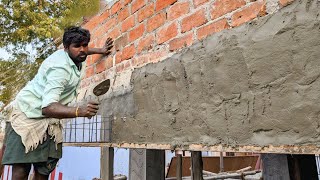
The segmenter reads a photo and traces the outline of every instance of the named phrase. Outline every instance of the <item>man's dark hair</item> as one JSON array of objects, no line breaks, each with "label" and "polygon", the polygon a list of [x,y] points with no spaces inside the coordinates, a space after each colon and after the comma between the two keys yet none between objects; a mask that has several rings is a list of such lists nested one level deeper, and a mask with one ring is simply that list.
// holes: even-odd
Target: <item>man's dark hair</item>
[{"label": "man's dark hair", "polygon": [[89,43],[90,39],[90,32],[86,29],[81,28],[81,27],[76,26],[72,26],[67,28],[64,30],[63,40],[63,43],[64,47],[68,47],[73,43]]}]

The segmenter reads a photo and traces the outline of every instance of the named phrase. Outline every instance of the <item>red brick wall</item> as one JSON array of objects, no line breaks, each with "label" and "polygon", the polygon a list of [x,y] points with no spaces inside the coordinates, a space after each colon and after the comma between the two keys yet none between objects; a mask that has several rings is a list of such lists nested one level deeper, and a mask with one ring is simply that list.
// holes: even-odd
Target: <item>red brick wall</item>
[{"label": "red brick wall", "polygon": [[107,57],[103,57],[99,55],[88,56],[86,68],[86,75],[82,81],[82,87],[88,86],[91,82],[95,82],[99,81],[107,76],[109,71],[115,71],[118,73],[127,69],[143,66],[148,63],[154,63],[169,57],[177,51],[222,30],[233,28],[259,17],[264,16],[268,14],[268,4],[276,3],[275,9],[278,9],[289,4],[295,0],[119,0],[101,13],[90,19],[83,27],[91,30],[92,38],[90,46],[102,47],[105,41],[108,37],[113,38],[115,47],[111,56]]}]

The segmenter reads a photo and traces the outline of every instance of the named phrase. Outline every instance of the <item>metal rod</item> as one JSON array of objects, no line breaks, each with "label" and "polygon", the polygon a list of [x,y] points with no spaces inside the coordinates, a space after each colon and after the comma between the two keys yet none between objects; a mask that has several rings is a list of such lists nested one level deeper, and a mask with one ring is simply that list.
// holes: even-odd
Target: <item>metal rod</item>
[{"label": "metal rod", "polygon": [[89,133],[88,138],[88,142],[90,142],[90,139],[91,135],[90,137],[91,133],[90,120],[88,118],[88,123],[89,121],[88,126]]},{"label": "metal rod", "polygon": [[97,126],[98,122],[98,117],[96,116],[95,120],[96,118],[96,143],[98,140],[98,124]]},{"label": "metal rod", "polygon": [[74,141],[77,142],[77,118],[74,119],[75,125],[75,137]]},{"label": "metal rod", "polygon": [[71,142],[72,132],[72,122],[69,122],[70,127],[70,131],[69,142]]},{"label": "metal rod", "polygon": [[93,136],[94,124],[92,119],[91,122],[91,137],[90,142],[93,142]]},{"label": "metal rod", "polygon": [[82,135],[83,134],[82,140],[84,143],[85,139],[84,140],[85,132],[84,134],[85,127],[85,122],[84,124],[85,120],[85,119],[84,116],[82,120],[83,124],[83,126],[82,133],[83,131]]},{"label": "metal rod", "polygon": [[[102,126],[103,124],[103,141],[106,142],[106,122],[104,120],[104,118],[102,122],[103,122]],[[103,117],[102,116],[102,118],[103,118]]]}]

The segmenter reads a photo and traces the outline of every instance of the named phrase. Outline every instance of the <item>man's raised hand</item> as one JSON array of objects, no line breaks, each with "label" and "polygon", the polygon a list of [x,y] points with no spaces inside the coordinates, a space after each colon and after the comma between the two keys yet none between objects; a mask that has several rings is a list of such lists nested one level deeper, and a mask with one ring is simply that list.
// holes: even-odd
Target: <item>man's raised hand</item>
[{"label": "man's raised hand", "polygon": [[111,52],[111,50],[113,47],[113,42],[112,38],[109,37],[106,41],[104,46],[102,47],[102,51],[104,55],[108,56]]}]

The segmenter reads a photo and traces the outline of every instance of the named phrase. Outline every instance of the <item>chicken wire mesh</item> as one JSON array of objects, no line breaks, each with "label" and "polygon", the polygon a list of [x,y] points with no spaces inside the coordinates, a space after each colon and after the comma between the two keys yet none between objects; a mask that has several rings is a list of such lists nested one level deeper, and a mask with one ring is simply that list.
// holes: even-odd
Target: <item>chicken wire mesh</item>
[{"label": "chicken wire mesh", "polygon": [[87,143],[106,142],[110,142],[111,140],[111,133],[112,129],[111,122],[112,122],[110,117],[103,117],[100,115],[96,115],[98,116],[95,116],[90,119],[84,117],[80,117],[69,120],[64,123],[64,130],[63,132],[64,142],[69,143]]}]

